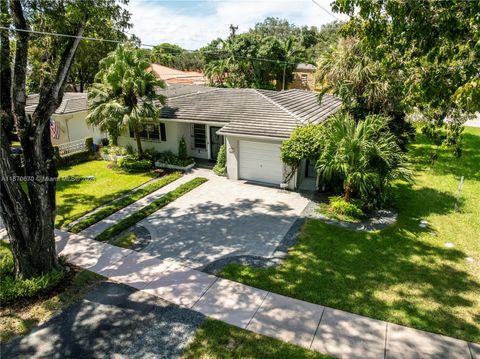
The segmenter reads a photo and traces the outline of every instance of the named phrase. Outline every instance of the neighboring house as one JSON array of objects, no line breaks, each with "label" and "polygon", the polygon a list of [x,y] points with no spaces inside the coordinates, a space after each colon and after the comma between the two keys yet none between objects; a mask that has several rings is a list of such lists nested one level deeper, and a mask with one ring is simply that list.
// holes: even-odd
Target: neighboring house
[{"label": "neighboring house", "polygon": [[167,67],[162,65],[156,64],[151,64],[152,71],[154,72],[157,78],[162,80],[168,85],[174,85],[178,84],[189,85],[206,85],[206,79],[202,73],[193,71],[183,71]]},{"label": "neighboring house", "polygon": [[288,84],[288,89],[299,89],[311,91],[315,91],[315,74],[316,68],[314,65],[301,63],[296,66],[296,67],[292,74],[293,74],[293,78],[292,82]]},{"label": "neighboring house", "polygon": [[[228,177],[232,179],[241,179],[277,185],[284,182],[285,177],[289,170],[280,159],[280,144],[289,138],[294,128],[310,123],[319,124],[339,110],[342,104],[339,99],[325,94],[320,103],[316,93],[300,90],[290,90],[278,92],[268,90],[211,88],[200,86],[189,86],[189,89],[172,87],[165,89],[165,94],[168,98],[166,106],[162,108],[160,120],[144,126],[142,133],[144,148],[151,148],[160,151],[178,152],[178,143],[183,136],[187,140],[188,156],[215,161],[221,145],[226,143]],[[311,177],[315,187],[316,173],[311,165],[304,161],[288,185],[290,189],[298,188],[305,179]],[[118,138],[119,145],[136,147],[132,131],[128,131]]]},{"label": "neighboring house", "polygon": [[[88,125],[85,119],[88,113],[87,102],[87,93],[81,93],[65,92],[62,102],[51,118],[51,136],[53,146],[84,139],[88,137],[92,137],[95,144],[99,144],[106,135],[96,128]],[[27,97],[26,113],[32,114],[38,104],[39,98],[39,94],[34,94]]]}]

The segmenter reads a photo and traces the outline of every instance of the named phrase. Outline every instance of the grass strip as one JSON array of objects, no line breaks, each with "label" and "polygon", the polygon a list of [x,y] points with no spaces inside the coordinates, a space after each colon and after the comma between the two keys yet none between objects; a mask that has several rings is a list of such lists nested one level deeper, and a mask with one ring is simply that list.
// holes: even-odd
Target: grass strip
[{"label": "grass strip", "polygon": [[155,181],[141,188],[122,198],[111,203],[74,225],[69,232],[78,233],[83,230],[127,206],[178,179],[182,176],[182,172],[174,172]]},{"label": "grass strip", "polygon": [[222,358],[243,359],[241,358],[260,359],[333,359],[333,357],[329,356],[272,338],[261,335],[215,320],[207,319],[197,330],[193,340],[182,354],[182,359],[218,359]]},{"label": "grass strip", "polygon": [[185,194],[199,186],[207,181],[207,179],[202,177],[197,177],[169,192],[160,198],[154,201],[145,207],[120,221],[97,236],[96,239],[101,241],[105,241],[109,239],[113,236],[130,227],[144,218],[155,212]]}]

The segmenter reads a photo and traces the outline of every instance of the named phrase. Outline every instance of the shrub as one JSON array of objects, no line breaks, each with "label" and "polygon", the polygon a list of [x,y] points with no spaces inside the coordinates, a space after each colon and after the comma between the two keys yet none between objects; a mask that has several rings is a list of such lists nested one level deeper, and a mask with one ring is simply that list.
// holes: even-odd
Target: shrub
[{"label": "shrub", "polygon": [[151,160],[147,159],[140,160],[138,159],[134,156],[129,156],[127,157],[118,159],[116,163],[119,168],[127,172],[131,172],[131,173],[148,171],[148,170],[152,169],[153,165]]},{"label": "shrub", "polygon": [[127,144],[125,147],[126,150],[128,155],[134,155],[135,153],[133,146],[131,144]]},{"label": "shrub", "polygon": [[187,149],[187,145],[184,137],[183,136],[179,142],[178,154],[178,158],[183,161],[188,159]]},{"label": "shrub", "polygon": [[360,207],[359,203],[354,201],[350,202],[345,201],[345,199],[339,196],[335,196],[333,197],[329,197],[329,208],[333,213],[337,215],[341,215],[356,218],[360,218],[364,216],[364,214]]},{"label": "shrub", "polygon": [[123,147],[117,146],[113,146],[113,145],[111,146],[107,146],[102,148],[101,151],[103,154],[114,155],[127,155],[127,150]]},{"label": "shrub", "polygon": [[85,143],[86,149],[90,154],[94,154],[95,150],[94,152],[93,139],[92,137],[89,137],[85,139]]},{"label": "shrub", "polygon": [[64,156],[60,156],[56,158],[58,167],[66,167],[86,162],[91,160],[94,158],[91,151],[81,151],[83,152],[78,152],[70,154]]},{"label": "shrub", "polygon": [[173,165],[178,166],[184,167],[189,165],[193,163],[193,159],[189,158],[183,159],[184,160],[181,159],[171,151],[164,151],[166,152],[159,153],[157,157],[158,162],[165,164]]},{"label": "shrub", "polygon": [[322,135],[322,149],[317,165],[321,179],[327,183],[341,178],[344,198],[348,202],[354,198],[359,198],[364,203],[376,207],[380,207],[386,202],[388,189],[395,180],[404,180],[411,181],[412,173],[406,166],[405,158],[393,135],[388,128],[388,117],[376,115],[369,115],[364,120],[356,122],[349,114],[341,113],[333,116],[325,125]]},{"label": "shrub", "polygon": [[6,243],[0,243],[0,250],[0,304],[5,305],[10,304],[22,299],[31,298],[46,292],[59,284],[64,277],[64,273],[59,271],[50,272],[41,276],[23,280],[15,280],[13,273],[14,267],[13,260],[13,256],[10,249],[10,245]]},{"label": "shrub", "polygon": [[291,171],[283,181],[288,182],[295,173],[301,160],[307,159],[318,158],[320,152],[322,128],[320,125],[315,125],[309,124],[309,125],[298,127],[294,130],[290,138],[282,143],[281,148],[281,160],[290,167]]},{"label": "shrub", "polygon": [[216,165],[214,166],[213,171],[218,175],[226,175],[226,154],[225,145],[222,145],[220,148],[219,152],[218,152]]}]

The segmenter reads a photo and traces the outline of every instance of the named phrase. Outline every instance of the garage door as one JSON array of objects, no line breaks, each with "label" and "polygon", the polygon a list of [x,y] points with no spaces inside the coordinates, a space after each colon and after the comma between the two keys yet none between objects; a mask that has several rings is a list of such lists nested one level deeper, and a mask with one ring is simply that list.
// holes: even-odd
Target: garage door
[{"label": "garage door", "polygon": [[280,144],[246,141],[239,141],[239,177],[243,179],[268,183],[273,184],[279,184],[282,182],[283,172],[283,164],[280,158]]}]

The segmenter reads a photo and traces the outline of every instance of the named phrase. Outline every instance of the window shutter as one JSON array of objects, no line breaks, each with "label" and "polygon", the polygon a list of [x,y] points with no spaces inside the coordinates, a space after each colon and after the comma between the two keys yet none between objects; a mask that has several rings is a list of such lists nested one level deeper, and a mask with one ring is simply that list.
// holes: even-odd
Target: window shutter
[{"label": "window shutter", "polygon": [[165,123],[160,123],[160,131],[161,141],[166,141],[166,128]]}]

